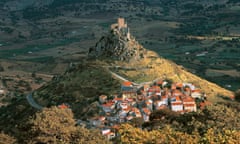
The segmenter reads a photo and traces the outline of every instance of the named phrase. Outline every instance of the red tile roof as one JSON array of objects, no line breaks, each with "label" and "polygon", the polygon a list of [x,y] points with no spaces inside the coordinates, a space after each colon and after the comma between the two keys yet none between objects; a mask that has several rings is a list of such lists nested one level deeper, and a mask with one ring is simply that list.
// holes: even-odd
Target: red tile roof
[{"label": "red tile roof", "polygon": [[181,101],[180,97],[178,96],[174,97],[176,98],[176,101]]},{"label": "red tile roof", "polygon": [[128,112],[131,110],[131,107],[127,107],[126,109],[123,109],[123,111]]},{"label": "red tile roof", "polygon": [[192,92],[196,92],[200,93],[202,91],[199,89],[194,89],[196,90],[192,90]]},{"label": "red tile roof", "polygon": [[187,91],[191,91],[192,90],[188,87],[184,87],[186,88],[183,90]]},{"label": "red tile roof", "polygon": [[132,82],[128,81],[124,81],[122,84],[124,86],[128,86],[126,87],[132,86]]},{"label": "red tile roof", "polygon": [[165,105],[160,105],[162,106],[157,107],[158,110],[169,108]]},{"label": "red tile roof", "polygon": [[98,97],[103,98],[107,98],[107,96],[105,95],[101,95]]},{"label": "red tile roof", "polygon": [[176,83],[176,87],[182,88],[183,86],[183,84],[181,83]]},{"label": "red tile roof", "polygon": [[128,98],[126,99],[128,102],[132,102],[133,100],[133,98]]},{"label": "red tile roof", "polygon": [[104,121],[106,118],[107,117],[101,116],[98,118],[100,121]]},{"label": "red tile roof", "polygon": [[116,130],[120,129],[120,125],[114,125],[110,128],[116,129]]},{"label": "red tile roof", "polygon": [[149,101],[144,102],[148,105],[149,105],[153,104]]},{"label": "red tile roof", "polygon": [[151,113],[151,112],[148,108],[144,108],[142,109],[145,114],[150,115]]},{"label": "red tile roof", "polygon": [[162,98],[160,99],[166,99],[168,97],[165,95],[160,97]]},{"label": "red tile roof", "polygon": [[124,99],[122,98],[117,98],[117,97],[112,100],[114,101],[122,101]]},{"label": "red tile roof", "polygon": [[172,84],[171,88],[172,90],[176,89],[176,85],[174,84]]},{"label": "red tile roof", "polygon": [[114,103],[113,102],[109,102],[105,104],[102,104],[103,107],[110,107],[114,105]]},{"label": "red tile roof", "polygon": [[185,98],[184,97],[183,102],[195,102],[195,100],[191,97],[189,96]]},{"label": "red tile roof", "polygon": [[179,105],[183,105],[182,102],[173,102],[170,104],[174,106]]},{"label": "red tile roof", "polygon": [[195,107],[197,105],[193,104],[184,104],[184,107]]},{"label": "red tile roof", "polygon": [[58,106],[58,108],[63,109],[69,108],[67,105],[63,104],[62,104]]},{"label": "red tile roof", "polygon": [[156,82],[158,85],[162,85],[163,81],[164,80],[159,80]]},{"label": "red tile roof", "polygon": [[203,102],[200,103],[200,108],[203,109],[207,106],[213,104],[211,102],[207,101]]}]

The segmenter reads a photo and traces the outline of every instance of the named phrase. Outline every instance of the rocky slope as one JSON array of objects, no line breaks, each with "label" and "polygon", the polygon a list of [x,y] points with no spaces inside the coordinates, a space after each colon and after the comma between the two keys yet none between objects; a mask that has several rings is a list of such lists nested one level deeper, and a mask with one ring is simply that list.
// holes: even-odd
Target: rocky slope
[{"label": "rocky slope", "polygon": [[133,36],[131,36],[129,29],[126,23],[125,25],[124,19],[119,18],[118,20],[120,21],[122,20],[122,25],[124,26],[121,26],[121,22],[117,24],[113,24],[109,33],[104,36],[96,43],[95,47],[90,48],[89,52],[89,56],[99,58],[97,57],[111,58],[115,60],[126,61],[135,61],[144,58],[144,54],[146,51],[143,47],[143,46],[138,43]]}]

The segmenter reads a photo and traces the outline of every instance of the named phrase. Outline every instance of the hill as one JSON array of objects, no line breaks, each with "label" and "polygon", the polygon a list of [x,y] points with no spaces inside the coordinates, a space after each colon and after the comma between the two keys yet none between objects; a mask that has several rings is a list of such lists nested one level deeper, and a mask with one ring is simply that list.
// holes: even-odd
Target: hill
[{"label": "hill", "polygon": [[232,92],[229,91],[215,84],[201,78],[187,71],[183,66],[179,66],[173,62],[164,58],[160,56],[156,53],[150,50],[145,49],[142,45],[140,45],[130,33],[128,27],[121,27],[123,22],[124,25],[124,18],[121,24],[122,18],[118,19],[118,24],[114,24],[112,28],[108,35],[102,37],[97,43],[95,47],[90,49],[89,54],[91,58],[93,54],[97,58],[99,58],[108,63],[109,66],[113,66],[112,70],[121,75],[124,76],[130,80],[138,83],[152,81],[158,78],[163,79],[169,79],[175,82],[186,82],[193,83],[201,89],[208,95],[209,99],[213,100],[219,96],[233,96]]},{"label": "hill", "polygon": [[[169,60],[163,58],[154,52],[146,49],[138,43],[131,34],[131,38],[127,38],[125,31],[125,27],[123,28],[114,27],[114,28],[110,30],[108,34],[104,36],[96,43],[95,47],[90,48],[88,60],[80,64],[72,65],[64,75],[53,78],[53,81],[39,89],[36,93],[34,97],[40,105],[46,106],[57,105],[63,103],[68,103],[72,105],[73,111],[79,113],[75,116],[80,116],[92,106],[86,106],[95,102],[101,94],[113,95],[118,92],[121,80],[113,79],[111,75],[110,70],[134,82],[139,83],[152,81],[156,79],[168,79],[174,82],[179,82],[192,83],[202,90],[207,96],[207,97],[211,102],[216,103],[220,101],[224,101],[221,97],[229,97],[233,95],[233,93],[215,84],[201,78],[189,72],[182,67]],[[80,106],[84,109],[79,110]]]},{"label": "hill", "polygon": [[[98,105],[98,96],[104,94],[110,97],[120,92],[120,85],[122,80],[112,75],[112,72],[136,83],[150,82],[157,79],[167,79],[174,82],[192,83],[197,87],[201,89],[203,93],[206,93],[208,100],[213,103],[224,102],[223,97],[229,97],[233,95],[233,93],[215,84],[201,78],[189,72],[182,67],[169,60],[163,58],[154,52],[146,49],[137,42],[133,36],[129,40],[122,30],[115,27],[112,29],[96,43],[96,45],[89,50],[89,55],[88,59],[76,64],[72,64],[64,74],[59,76],[55,76],[52,81],[42,87],[33,93],[33,98],[36,102],[44,107],[48,107],[58,105],[65,103],[71,106],[76,118],[81,119],[86,119],[92,117],[98,116],[99,112]],[[129,53],[134,53],[131,55],[127,54]]]},{"label": "hill", "polygon": [[[227,104],[227,107],[237,107],[238,103],[221,98],[231,96],[232,92],[202,78],[200,76],[233,90],[239,87],[239,58],[238,54],[239,40],[239,2],[234,0],[222,1],[195,1],[189,0],[153,1],[145,0],[129,1],[107,0],[96,1],[56,0],[45,1],[39,5],[37,1],[21,0],[24,4],[19,6],[19,1],[13,0],[9,1],[3,0],[0,4],[0,35],[0,48],[1,65],[5,71],[0,73],[6,77],[14,73],[13,77],[7,78],[11,87],[9,90],[18,92],[11,94],[15,97],[8,97],[6,106],[0,107],[0,126],[0,130],[17,138],[21,137],[20,133],[24,130],[19,127],[38,111],[31,107],[23,94],[29,90],[16,88],[29,85],[24,83],[31,82],[39,84],[32,75],[34,71],[39,71],[37,78],[45,78],[45,75],[40,75],[43,71],[51,76],[61,73],[71,63],[66,73],[53,77],[52,81],[46,84],[34,92],[33,99],[39,104],[45,107],[55,106],[64,103],[69,104],[74,113],[76,119],[85,119],[98,116],[98,95],[105,94],[111,97],[120,91],[121,80],[112,76],[112,72],[136,83],[148,82],[157,79],[166,79],[176,82],[186,82],[193,83],[207,94],[209,102]],[[132,30],[126,29],[122,32],[114,31],[115,27],[102,37],[102,33],[106,31],[118,15],[126,17]],[[212,117],[210,123],[214,126],[214,121],[218,121],[224,129],[222,114],[214,111],[226,111],[221,109],[213,109],[212,114],[218,118]],[[229,109],[232,113],[226,116],[231,119],[225,123],[232,124],[239,123],[231,120],[237,112]],[[88,49],[96,41],[96,45],[89,50],[90,56],[87,62],[85,58]],[[21,74],[20,76],[15,76],[16,69]],[[50,81],[48,76],[45,81]],[[206,111],[206,117],[210,114]],[[133,33],[137,38],[133,38]],[[51,65],[46,66],[46,62]],[[34,89],[41,85],[36,85]],[[11,58],[11,64],[8,63]]]},{"label": "hill", "polygon": [[131,30],[141,44],[145,47],[156,52],[163,57],[171,60],[178,64],[183,66],[193,73],[230,90],[236,90],[239,86],[239,42],[239,2],[234,0],[218,1],[200,1],[198,2],[190,0],[153,1],[145,0],[128,1],[108,0],[94,1],[90,0],[48,0],[41,2],[34,0],[12,0],[8,1],[4,0],[0,2],[0,14],[2,18],[0,21],[0,32],[2,36],[0,40],[0,57],[4,59],[11,59],[19,61],[29,61],[35,64],[44,61],[51,60],[68,55],[67,60],[71,61],[70,55],[84,52],[101,37],[103,32],[105,32],[118,16],[124,16],[128,21],[128,25],[131,25]]},{"label": "hill", "polygon": [[[132,35],[131,36],[129,29],[126,34],[125,31],[127,27],[119,27],[119,23],[98,41],[96,45],[89,50],[89,58],[75,64],[72,62],[66,72],[62,75],[54,76],[51,81],[40,88],[33,93],[33,99],[41,106],[46,107],[57,106],[63,104],[69,105],[74,114],[74,118],[77,119],[85,120],[99,116],[99,108],[98,97],[103,94],[108,96],[109,99],[120,92],[120,86],[121,80],[113,76],[112,73],[118,74],[134,82],[139,83],[151,81],[158,79],[167,79],[176,82],[182,82],[193,83],[207,94],[207,99],[213,103],[226,102],[221,96],[231,96],[232,92],[220,87],[217,85],[207,81],[187,71],[182,67],[169,60],[163,58],[154,52],[146,49],[138,43]],[[20,137],[19,133],[23,128],[22,123],[30,118],[28,117],[35,114],[36,110],[30,107],[29,102],[22,98],[14,101],[9,105],[0,109],[0,111],[6,111],[0,117],[7,120],[0,123],[1,129],[17,137]],[[8,128],[4,125],[9,121],[12,123]]]}]

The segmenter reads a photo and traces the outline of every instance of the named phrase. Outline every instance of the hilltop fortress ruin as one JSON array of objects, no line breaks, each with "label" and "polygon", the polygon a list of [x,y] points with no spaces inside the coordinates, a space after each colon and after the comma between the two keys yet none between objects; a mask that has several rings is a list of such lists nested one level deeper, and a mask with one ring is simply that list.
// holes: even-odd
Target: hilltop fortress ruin
[{"label": "hilltop fortress ruin", "polygon": [[126,36],[128,40],[132,39],[130,37],[130,31],[128,25],[127,27],[127,23],[125,23],[125,19],[123,18],[118,18],[118,21],[116,22],[119,22],[111,25],[111,29],[112,31],[116,31],[116,30],[120,32]]},{"label": "hilltop fortress ruin", "polygon": [[112,24],[110,28],[110,32],[106,35],[101,37],[99,41],[96,43],[95,47],[89,49],[89,56],[98,58],[101,57],[112,58],[116,60],[126,61],[137,60],[144,58],[144,54],[145,50],[135,39],[130,33],[130,30],[124,18],[118,18],[117,23]]}]

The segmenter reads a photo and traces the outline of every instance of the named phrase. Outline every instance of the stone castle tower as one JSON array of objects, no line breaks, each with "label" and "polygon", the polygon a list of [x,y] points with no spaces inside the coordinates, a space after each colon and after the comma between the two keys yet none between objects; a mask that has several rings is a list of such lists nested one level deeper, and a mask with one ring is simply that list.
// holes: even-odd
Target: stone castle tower
[{"label": "stone castle tower", "polygon": [[118,29],[127,28],[127,24],[125,23],[125,19],[123,18],[118,18]]},{"label": "stone castle tower", "polygon": [[131,35],[130,37],[130,32],[126,22],[125,23],[125,19],[123,18],[118,18],[117,23],[111,25],[111,30],[116,30],[120,32],[128,38],[126,39],[129,39],[130,41]]},{"label": "stone castle tower", "polygon": [[111,29],[107,35],[101,37],[101,39],[97,42],[95,46],[89,49],[89,56],[92,57],[98,58],[99,57],[107,58],[109,59],[110,58],[114,60],[127,61],[127,62],[139,60],[143,58],[144,58],[145,49],[140,45],[130,33],[129,28],[124,18],[118,18],[116,23],[111,25]]}]

